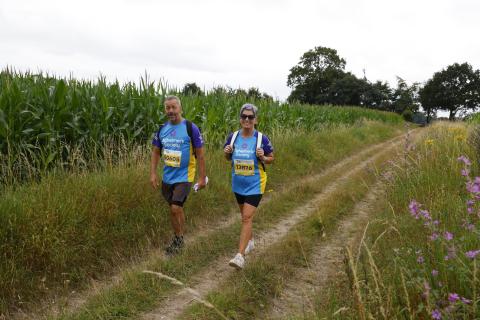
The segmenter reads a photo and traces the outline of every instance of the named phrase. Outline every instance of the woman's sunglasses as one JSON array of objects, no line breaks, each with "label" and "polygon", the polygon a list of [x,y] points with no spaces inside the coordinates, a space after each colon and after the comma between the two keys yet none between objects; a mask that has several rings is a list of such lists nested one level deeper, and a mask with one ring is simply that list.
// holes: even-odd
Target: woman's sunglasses
[{"label": "woman's sunglasses", "polygon": [[248,115],[242,114],[240,117],[241,119],[246,120],[248,118],[249,120],[253,120],[255,119],[255,115]]}]

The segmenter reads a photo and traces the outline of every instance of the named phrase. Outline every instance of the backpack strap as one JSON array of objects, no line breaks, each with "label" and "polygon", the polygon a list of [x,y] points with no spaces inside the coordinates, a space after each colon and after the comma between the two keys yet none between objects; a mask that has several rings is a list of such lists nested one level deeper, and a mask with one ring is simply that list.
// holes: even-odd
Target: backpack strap
[{"label": "backpack strap", "polygon": [[[263,135],[261,132],[257,131],[257,138],[256,145],[256,149],[261,148],[262,143]],[[264,171],[266,171],[266,168],[264,163],[259,159],[259,163],[260,162],[262,166]]]},{"label": "backpack strap", "polygon": [[261,148],[262,141],[263,135],[261,132],[257,131],[257,142],[256,146],[257,150],[259,148]]},{"label": "backpack strap", "polygon": [[194,146],[193,147],[193,142],[192,135],[193,137],[192,128],[192,123],[191,121],[186,119],[186,125],[187,133],[191,141],[192,149],[193,154],[196,159],[196,150]]},{"label": "backpack strap", "polygon": [[234,132],[231,138],[230,147],[232,147],[232,151],[234,147],[234,143],[239,133],[239,130],[238,130]]}]

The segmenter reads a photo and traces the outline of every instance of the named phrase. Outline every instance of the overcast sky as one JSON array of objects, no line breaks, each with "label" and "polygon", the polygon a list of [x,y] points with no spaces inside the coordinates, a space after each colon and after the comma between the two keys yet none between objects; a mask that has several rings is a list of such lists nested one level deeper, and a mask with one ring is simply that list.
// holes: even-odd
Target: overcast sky
[{"label": "overcast sky", "polygon": [[43,0],[0,0],[0,69],[9,66],[22,70],[42,70],[62,76],[71,74],[78,78],[95,78],[101,73],[111,80],[136,81],[146,71],[153,80],[164,79],[173,85],[182,86],[188,82],[196,82],[199,86],[207,89],[217,85],[227,85],[234,88],[258,87],[262,91],[284,100],[291,93],[286,83],[290,68],[297,64],[303,53],[317,46],[333,47],[347,62],[346,69],[361,77],[365,68],[367,79],[387,81],[395,87],[397,75],[410,82],[424,82],[436,72],[455,62],[469,62],[476,69],[480,69],[480,0],[407,0],[399,1],[377,0],[258,0],[216,1],[170,0],[63,1]]}]

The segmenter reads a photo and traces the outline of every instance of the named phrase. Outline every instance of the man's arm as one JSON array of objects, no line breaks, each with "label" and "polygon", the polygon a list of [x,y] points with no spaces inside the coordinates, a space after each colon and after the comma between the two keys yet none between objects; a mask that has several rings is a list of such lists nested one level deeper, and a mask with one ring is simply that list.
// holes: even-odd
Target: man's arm
[{"label": "man's arm", "polygon": [[201,147],[199,148],[195,148],[195,152],[198,163],[199,174],[198,183],[198,188],[201,189],[205,187],[206,185],[206,165],[205,160],[204,149],[205,148]]},{"label": "man's arm", "polygon": [[157,189],[159,185],[157,170],[158,163],[160,159],[161,149],[153,145],[151,157],[150,176],[150,180],[151,184],[154,189]]}]

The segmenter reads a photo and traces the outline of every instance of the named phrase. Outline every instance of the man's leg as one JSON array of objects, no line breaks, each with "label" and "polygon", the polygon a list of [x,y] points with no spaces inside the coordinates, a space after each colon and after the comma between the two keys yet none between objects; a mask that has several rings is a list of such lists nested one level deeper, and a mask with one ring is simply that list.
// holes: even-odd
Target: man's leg
[{"label": "man's leg", "polygon": [[183,238],[185,230],[185,216],[184,212],[183,205],[186,200],[191,188],[191,183],[179,183],[173,185],[173,190],[170,205],[171,223],[174,230],[175,235],[169,250],[167,248],[167,254],[174,254],[178,252],[184,245],[184,240]]},{"label": "man's leg", "polygon": [[184,233],[185,217],[183,207],[175,204],[171,204],[170,208],[171,216],[171,220],[172,226],[174,230],[175,235],[183,237]]}]

